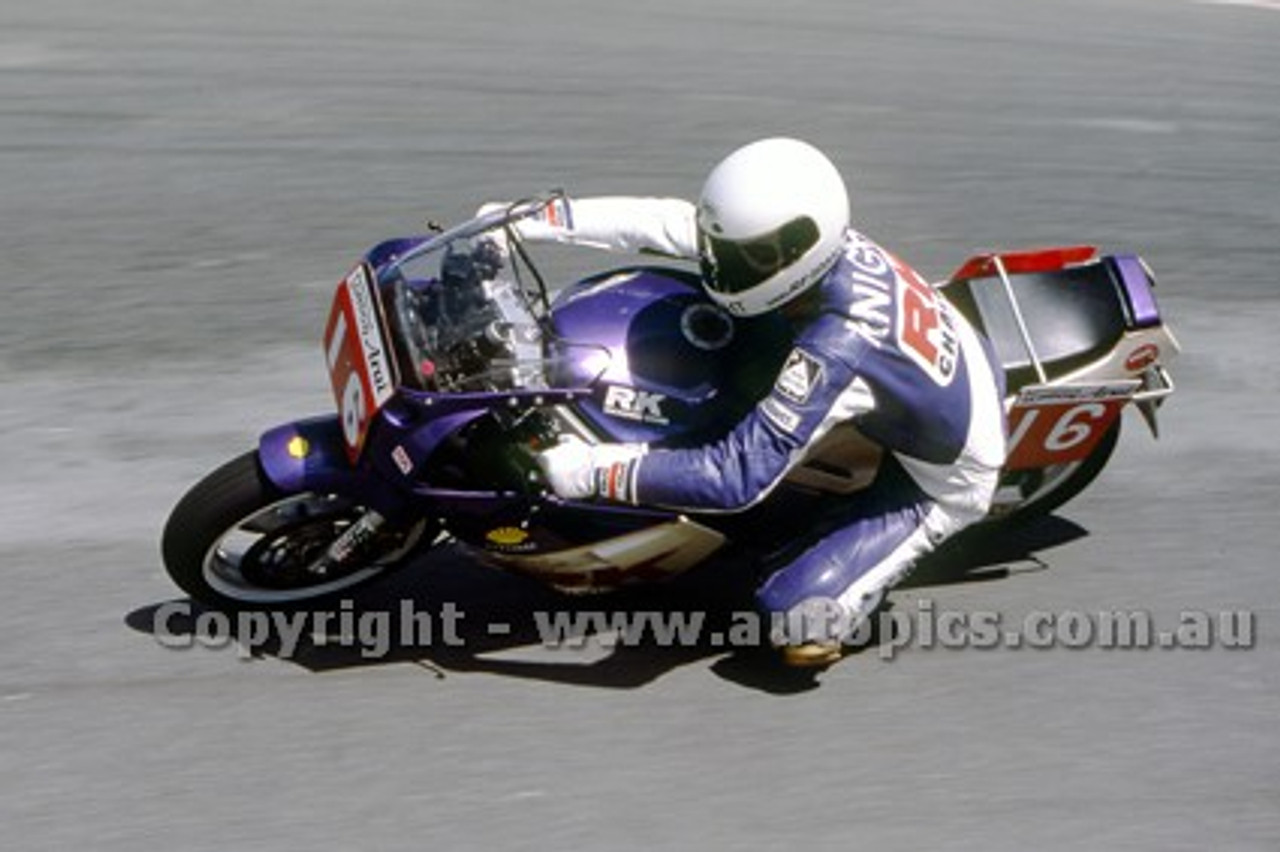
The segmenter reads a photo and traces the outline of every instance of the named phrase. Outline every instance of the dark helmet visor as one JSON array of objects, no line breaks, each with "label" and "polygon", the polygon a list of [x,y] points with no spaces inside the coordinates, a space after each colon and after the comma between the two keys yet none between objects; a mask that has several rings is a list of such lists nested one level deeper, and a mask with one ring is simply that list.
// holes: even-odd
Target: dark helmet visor
[{"label": "dark helmet visor", "polygon": [[722,294],[733,294],[749,290],[798,260],[819,241],[819,230],[813,219],[803,216],[792,220],[773,231],[747,240],[725,240],[706,233],[700,227],[698,233],[700,261],[703,280],[707,287]]}]

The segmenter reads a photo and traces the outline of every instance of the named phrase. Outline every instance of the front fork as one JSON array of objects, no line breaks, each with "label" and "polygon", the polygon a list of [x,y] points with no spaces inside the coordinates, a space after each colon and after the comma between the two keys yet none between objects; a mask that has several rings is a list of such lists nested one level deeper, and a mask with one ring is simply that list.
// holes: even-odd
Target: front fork
[{"label": "front fork", "polygon": [[359,565],[377,538],[379,530],[385,525],[385,518],[375,510],[367,509],[360,518],[332,542],[324,554],[309,565],[306,570],[317,576],[323,577],[333,573],[340,573],[351,564]]}]

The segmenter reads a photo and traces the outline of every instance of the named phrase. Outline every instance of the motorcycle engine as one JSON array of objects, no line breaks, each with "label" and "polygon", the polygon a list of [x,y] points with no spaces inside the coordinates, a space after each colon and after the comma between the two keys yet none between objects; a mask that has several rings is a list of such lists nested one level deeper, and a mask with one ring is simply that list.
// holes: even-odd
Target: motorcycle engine
[{"label": "motorcycle engine", "polygon": [[439,278],[423,281],[405,281],[396,290],[396,318],[413,357],[410,374],[416,377],[419,388],[436,391],[494,391],[547,386],[542,369],[542,333],[515,281],[502,274],[506,262],[495,243],[486,239],[466,247],[451,246],[441,262]]}]

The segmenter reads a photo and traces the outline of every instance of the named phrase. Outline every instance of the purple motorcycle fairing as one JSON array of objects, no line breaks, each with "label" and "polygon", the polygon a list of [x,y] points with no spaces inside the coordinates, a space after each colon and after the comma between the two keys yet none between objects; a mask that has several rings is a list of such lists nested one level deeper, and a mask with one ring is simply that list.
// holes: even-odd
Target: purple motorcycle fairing
[{"label": "purple motorcycle fairing", "polygon": [[390,239],[378,244],[367,252],[365,259],[372,267],[380,273],[387,264],[421,246],[428,241],[430,237],[420,237],[407,237]]},{"label": "purple motorcycle fairing", "polygon": [[353,468],[348,459],[339,418],[335,415],[326,415],[282,424],[267,431],[259,438],[258,455],[260,468],[267,479],[280,490],[289,494],[307,491],[342,494],[362,504],[376,509],[387,518],[406,518],[413,509],[403,493],[386,488],[384,480],[371,467],[366,458]]},{"label": "purple motorcycle fairing", "polygon": [[1140,256],[1130,255],[1112,255],[1112,260],[1117,271],[1131,311],[1130,326],[1134,328],[1147,328],[1161,324],[1160,314],[1153,291],[1154,282]]},{"label": "purple motorcycle fairing", "polygon": [[[436,394],[399,389],[396,397],[378,414],[359,462],[353,467],[348,460],[337,416],[318,417],[277,426],[261,436],[258,453],[264,474],[281,490],[291,493],[314,491],[340,494],[377,511],[392,522],[411,522],[426,515],[441,518],[451,533],[474,546],[509,553],[511,545],[492,539],[493,531],[517,526],[528,531],[519,553],[552,552],[594,538],[601,540],[673,519],[675,513],[645,508],[580,504],[518,490],[457,490],[434,487],[419,478],[428,458],[443,440],[490,410],[572,403],[581,391],[526,391],[486,394]],[[299,456],[295,437],[305,440],[304,451]],[[537,524],[528,522],[536,512]]]},{"label": "purple motorcycle fairing", "polygon": [[[420,498],[430,498],[445,494],[453,498],[457,492],[434,490],[421,484],[415,473],[445,439],[492,409],[518,409],[572,402],[583,394],[579,389],[460,394],[421,392],[399,387],[394,397],[380,410],[369,430],[368,440],[357,464],[353,467],[347,458],[341,423],[336,415],[321,416],[283,424],[265,432],[258,443],[262,469],[272,482],[285,491],[328,490],[355,496],[386,514],[407,508],[407,499],[382,495],[389,481]],[[464,492],[482,498],[494,496],[494,492]],[[295,438],[303,438],[301,455],[296,450]]]}]

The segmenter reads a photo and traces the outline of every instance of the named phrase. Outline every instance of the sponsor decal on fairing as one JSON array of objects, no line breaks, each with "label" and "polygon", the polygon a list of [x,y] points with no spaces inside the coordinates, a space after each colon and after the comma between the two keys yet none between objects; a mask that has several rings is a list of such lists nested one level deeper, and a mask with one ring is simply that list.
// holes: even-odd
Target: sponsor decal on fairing
[{"label": "sponsor decal on fairing", "polygon": [[641,390],[636,388],[620,385],[609,385],[606,390],[603,406],[604,413],[610,416],[648,424],[665,425],[670,422],[661,405],[667,399],[666,395]]}]

